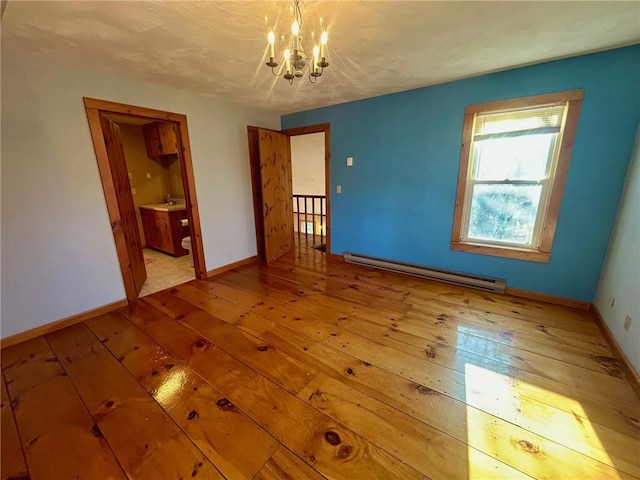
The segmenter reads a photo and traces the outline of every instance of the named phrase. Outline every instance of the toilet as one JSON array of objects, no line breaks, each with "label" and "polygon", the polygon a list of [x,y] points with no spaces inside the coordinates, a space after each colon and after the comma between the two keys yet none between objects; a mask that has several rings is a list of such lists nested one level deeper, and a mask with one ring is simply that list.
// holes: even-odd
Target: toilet
[{"label": "toilet", "polygon": [[194,265],[192,251],[191,237],[189,236],[188,236],[182,239],[182,248],[189,251],[188,252],[188,266],[190,267],[194,267]]}]

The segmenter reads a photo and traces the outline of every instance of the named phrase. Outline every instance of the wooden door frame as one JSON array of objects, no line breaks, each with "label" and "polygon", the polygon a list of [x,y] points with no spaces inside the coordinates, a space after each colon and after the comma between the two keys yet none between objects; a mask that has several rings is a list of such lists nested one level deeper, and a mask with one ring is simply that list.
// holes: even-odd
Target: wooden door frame
[{"label": "wooden door frame", "polygon": [[330,178],[330,123],[322,123],[324,124],[319,124],[282,130],[281,133],[291,136],[295,136],[316,133],[324,133],[325,177],[326,216],[325,226],[326,248],[326,254],[331,255],[331,247],[330,202],[331,185]]},{"label": "wooden door frame", "polygon": [[[254,214],[254,221],[257,253],[257,257],[260,262],[265,262],[265,250],[264,227],[261,186],[259,168],[259,131],[260,127],[251,126],[247,126],[250,170],[252,189],[252,199]],[[252,135],[255,135],[255,141],[253,141]],[[257,160],[257,166],[255,163]]]},{"label": "wooden door frame", "polygon": [[136,301],[137,297],[124,234],[121,224],[121,218],[116,196],[116,192],[100,121],[100,114],[112,114],[145,118],[156,121],[175,122],[178,126],[180,152],[178,156],[182,173],[186,205],[190,226],[195,275],[199,279],[206,279],[206,268],[205,264],[201,230],[190,147],[186,115],[96,99],[83,97],[87,117],[93,145],[97,161],[108,212],[128,302]]}]

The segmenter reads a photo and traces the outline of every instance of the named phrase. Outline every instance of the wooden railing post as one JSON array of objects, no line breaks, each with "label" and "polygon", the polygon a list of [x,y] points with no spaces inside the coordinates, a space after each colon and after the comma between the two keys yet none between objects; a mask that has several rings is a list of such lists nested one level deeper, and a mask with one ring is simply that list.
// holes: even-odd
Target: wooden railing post
[{"label": "wooden railing post", "polygon": [[[315,246],[315,238],[317,234],[315,222],[317,216],[319,216],[321,225],[319,228],[320,243],[324,243],[325,237],[325,230],[322,225],[326,221],[325,206],[326,197],[323,195],[310,195],[294,194],[293,199],[295,202],[295,218],[297,223],[298,235],[298,241],[300,241],[301,229],[300,217],[302,213],[304,228],[305,240],[308,241],[307,230],[309,209],[308,202],[311,201],[312,229],[312,242]],[[316,214],[316,200],[319,200],[319,210]],[[301,212],[301,199],[304,205],[304,208]]]}]

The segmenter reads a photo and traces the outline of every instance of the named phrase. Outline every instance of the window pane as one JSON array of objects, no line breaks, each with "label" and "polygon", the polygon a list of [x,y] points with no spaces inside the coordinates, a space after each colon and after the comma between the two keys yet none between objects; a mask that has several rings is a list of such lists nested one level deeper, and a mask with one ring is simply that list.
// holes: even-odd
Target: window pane
[{"label": "window pane", "polygon": [[492,240],[515,243],[526,245],[531,244],[542,187],[541,185],[484,185],[480,184],[473,187],[468,236],[473,239]]},{"label": "window pane", "polygon": [[510,137],[482,140],[474,143],[474,152],[477,160],[476,180],[540,180],[545,178],[550,150],[554,146],[556,134],[541,134],[516,137]]}]

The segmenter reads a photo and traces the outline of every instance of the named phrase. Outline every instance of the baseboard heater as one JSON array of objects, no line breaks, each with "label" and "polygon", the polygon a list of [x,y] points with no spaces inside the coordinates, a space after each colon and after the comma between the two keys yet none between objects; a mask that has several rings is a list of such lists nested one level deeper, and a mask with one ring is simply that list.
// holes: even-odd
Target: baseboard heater
[{"label": "baseboard heater", "polygon": [[380,269],[393,272],[406,274],[427,279],[463,286],[469,287],[496,293],[504,294],[506,287],[506,280],[474,275],[445,270],[435,269],[413,264],[396,262],[379,258],[351,253],[348,252],[344,254],[344,260],[349,263]]}]

